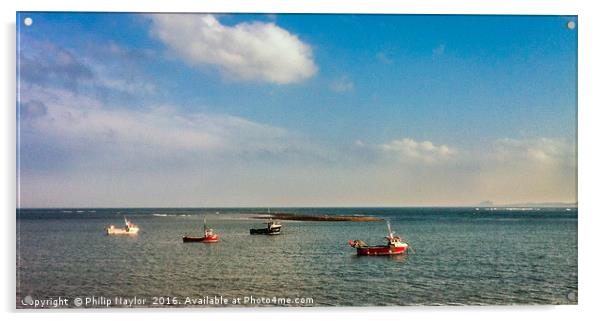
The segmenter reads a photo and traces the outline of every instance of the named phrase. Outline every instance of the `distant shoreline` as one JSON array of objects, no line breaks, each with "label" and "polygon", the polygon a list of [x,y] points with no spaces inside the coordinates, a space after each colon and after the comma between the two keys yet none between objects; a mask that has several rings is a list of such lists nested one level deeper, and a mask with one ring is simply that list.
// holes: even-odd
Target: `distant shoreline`
[{"label": "distant shoreline", "polygon": [[251,218],[258,219],[263,219],[270,218],[280,220],[308,221],[343,221],[364,222],[379,221],[383,221],[383,219],[378,217],[363,215],[304,215],[300,214],[280,213],[257,213],[266,216],[255,216]]}]

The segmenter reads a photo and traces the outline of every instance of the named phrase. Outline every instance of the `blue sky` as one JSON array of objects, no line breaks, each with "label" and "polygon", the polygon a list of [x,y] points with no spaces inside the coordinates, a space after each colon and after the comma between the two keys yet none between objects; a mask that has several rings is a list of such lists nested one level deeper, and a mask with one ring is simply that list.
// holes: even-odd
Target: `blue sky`
[{"label": "blue sky", "polygon": [[[259,14],[181,15],[38,13],[21,13],[17,16],[19,52],[20,205],[25,207],[64,206],[350,206],[473,205],[485,200],[500,204],[531,202],[576,202],[576,99],[577,29],[566,26],[577,17],[543,16],[332,15],[263,15]],[[33,18],[31,27],[21,23],[25,17]]]}]

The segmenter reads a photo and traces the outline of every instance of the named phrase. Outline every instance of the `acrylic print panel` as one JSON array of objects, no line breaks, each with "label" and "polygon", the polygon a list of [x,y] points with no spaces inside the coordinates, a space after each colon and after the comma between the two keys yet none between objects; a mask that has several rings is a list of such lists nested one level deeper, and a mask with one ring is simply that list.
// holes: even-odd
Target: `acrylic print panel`
[{"label": "acrylic print panel", "polygon": [[237,307],[577,304],[576,79],[578,21],[575,16],[295,14],[159,14],[21,12],[17,14],[18,170],[16,308]]}]

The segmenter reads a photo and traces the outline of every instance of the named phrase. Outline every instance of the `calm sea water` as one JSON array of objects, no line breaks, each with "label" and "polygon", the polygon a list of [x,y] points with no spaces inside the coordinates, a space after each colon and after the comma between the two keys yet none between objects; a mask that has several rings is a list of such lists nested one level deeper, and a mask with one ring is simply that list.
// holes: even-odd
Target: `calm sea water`
[{"label": "calm sea water", "polygon": [[[33,298],[57,298],[135,296],[153,301],[152,296],[175,297],[265,297],[312,298],[312,303],[289,305],[330,306],[544,304],[577,304],[577,209],[490,210],[469,208],[362,208],[322,209],[277,209],[272,211],[311,214],[362,214],[379,216],[390,220],[392,227],[410,243],[415,253],[394,257],[358,257],[346,243],[348,239],[362,239],[370,244],[382,243],[387,229],[385,222],[306,222],[284,221],[283,233],[278,236],[250,236],[249,228],[263,225],[251,216],[266,209],[23,209],[17,211],[17,307],[27,295]],[[203,216],[222,237],[222,242],[214,244],[182,244],[181,237],[186,234],[201,234]],[[141,231],[137,237],[104,235],[103,228],[108,224],[123,225],[123,214],[140,226]],[[247,304],[261,307],[267,304]]]}]

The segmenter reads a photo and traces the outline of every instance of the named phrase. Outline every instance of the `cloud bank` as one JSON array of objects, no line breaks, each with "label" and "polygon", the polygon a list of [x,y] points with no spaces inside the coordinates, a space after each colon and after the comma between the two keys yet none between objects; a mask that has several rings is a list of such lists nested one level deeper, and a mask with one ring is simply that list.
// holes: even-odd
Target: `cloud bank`
[{"label": "cloud bank", "polygon": [[505,204],[539,202],[577,202],[577,161],[575,144],[565,138],[543,137],[531,137],[529,138],[504,138],[493,141],[488,148],[472,156],[478,163],[478,179],[475,183],[476,193],[483,195],[483,199],[491,199],[498,204]]},{"label": "cloud bank", "polygon": [[436,145],[429,141],[421,141],[423,142],[416,141],[410,138],[404,138],[400,140],[394,140],[388,143],[380,145],[381,150],[394,155],[402,159],[414,160],[431,163],[447,159],[456,154],[456,150],[444,145]]},{"label": "cloud bank", "polygon": [[87,47],[76,50],[63,47],[44,40],[28,39],[24,42],[19,58],[19,72],[18,77],[23,84],[34,84],[44,88],[58,88],[72,92],[111,99],[118,98],[139,98],[144,95],[154,94],[157,90],[156,86],[149,78],[140,66],[148,61],[149,53],[144,51],[127,49],[113,43],[105,44],[92,44]]},{"label": "cloud bank", "polygon": [[198,15],[156,14],[149,16],[152,22],[151,31],[152,35],[163,42],[171,52],[193,66],[212,65],[216,66],[227,75],[236,79],[248,81],[252,80],[280,84],[287,84],[300,82],[313,76],[317,71],[317,67],[313,60],[311,47],[302,41],[295,35],[279,27],[275,23],[253,22],[240,23],[234,26],[223,25],[214,15]]},{"label": "cloud bank", "polygon": [[35,168],[37,162],[46,162],[44,155],[36,154],[42,146],[54,146],[58,150],[70,151],[62,157],[73,160],[75,164],[66,162],[63,166],[81,166],[111,169],[111,166],[138,168],[148,167],[152,170],[177,166],[185,163],[192,167],[199,166],[205,161],[229,159],[252,162],[259,160],[287,159],[291,161],[325,157],[321,150],[285,129],[256,122],[241,117],[225,114],[201,112],[191,112],[183,113],[173,106],[153,106],[142,109],[130,109],[107,105],[101,101],[69,91],[56,89],[44,89],[34,86],[24,89],[30,94],[22,101],[20,110],[22,142],[26,148],[21,151],[29,160],[37,160],[35,164],[25,163],[26,170],[30,164]]},{"label": "cloud bank", "polygon": [[508,138],[500,139],[494,142],[494,151],[492,154],[498,161],[505,162],[522,162],[529,161],[538,163],[540,165],[553,165],[570,166],[576,164],[570,164],[575,162],[575,151],[566,140],[554,138],[538,137],[540,138],[522,139],[516,139]]}]

